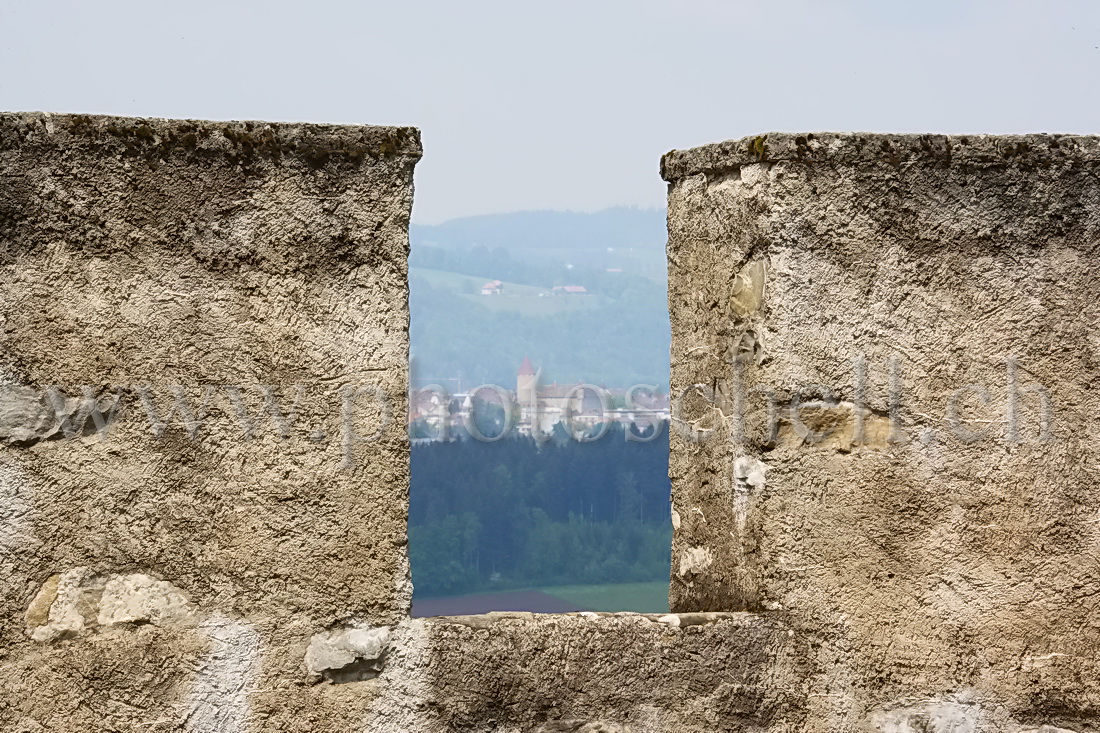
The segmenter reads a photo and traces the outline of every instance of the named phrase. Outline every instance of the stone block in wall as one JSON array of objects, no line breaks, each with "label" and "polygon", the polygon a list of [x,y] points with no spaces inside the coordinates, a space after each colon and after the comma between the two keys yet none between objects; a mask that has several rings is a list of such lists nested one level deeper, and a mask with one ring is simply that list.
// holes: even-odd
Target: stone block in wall
[{"label": "stone block in wall", "polygon": [[803,730],[807,701],[804,687],[806,650],[780,619],[746,613],[716,614],[567,614],[495,613],[485,615],[413,619],[394,628],[384,669],[375,681],[379,693],[364,714],[364,730],[373,733],[474,731],[488,733],[710,733],[721,731],[793,733]]},{"label": "stone block in wall", "polygon": [[0,122],[0,727],[5,730],[242,730],[308,707],[302,730],[341,730],[356,715],[354,703],[326,713],[304,661],[311,637],[345,625],[390,625],[407,616],[411,594],[406,553],[408,466],[404,422],[408,362],[407,255],[413,167],[422,151],[414,128],[158,120],[46,114],[2,114]]},{"label": "stone block in wall", "polygon": [[995,709],[1003,730],[1061,728],[1090,731],[1100,724],[1100,513],[1100,470],[1094,390],[1100,378],[1100,138],[1055,135],[999,136],[769,134],[666,154],[661,167],[669,189],[669,271],[674,417],[671,464],[675,534],[670,598],[673,611],[749,611],[782,615],[815,649],[818,680],[808,716],[822,730],[975,730]]}]

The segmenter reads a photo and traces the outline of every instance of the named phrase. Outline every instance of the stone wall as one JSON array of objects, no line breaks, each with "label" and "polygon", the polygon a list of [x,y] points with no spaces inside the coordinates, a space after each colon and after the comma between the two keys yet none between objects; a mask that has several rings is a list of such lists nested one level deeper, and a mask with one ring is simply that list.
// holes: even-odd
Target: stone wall
[{"label": "stone wall", "polygon": [[149,120],[45,114],[0,115],[0,301],[4,310],[0,362],[0,554],[0,729],[34,731],[247,730],[247,720],[271,730],[350,730],[362,701],[323,695],[313,681],[349,664],[317,635],[361,635],[407,617],[411,595],[405,547],[408,475],[404,420],[408,364],[407,257],[413,166],[421,154],[418,130],[406,128]]},{"label": "stone wall", "polygon": [[716,731],[800,731],[806,714],[804,651],[782,621],[751,614],[567,614],[498,613],[478,616],[414,619],[395,627],[382,675],[371,683],[378,692],[365,717],[363,730],[379,733],[406,731],[502,733],[712,733]]},{"label": "stone wall", "polygon": [[412,620],[406,547],[407,229],[419,134],[408,128],[141,120],[70,115],[0,114],[0,562],[0,731],[190,731],[195,733],[456,731],[652,733],[889,731],[950,733],[1100,731],[1097,457],[1089,390],[1100,378],[1098,258],[1100,142],[1093,138],[769,135],[666,155],[675,415],[672,458],[674,540],[670,614],[512,614]]},{"label": "stone wall", "polygon": [[1053,725],[1078,731],[1100,729],[1100,552],[1100,463],[1096,458],[1097,413],[1091,403],[1100,372],[1100,138],[1061,136],[770,135],[668,153],[662,164],[669,183],[669,299],[673,331],[672,389],[681,399],[672,444],[674,546],[670,598],[673,611],[747,611],[784,619],[811,654],[807,730],[1014,731]]}]

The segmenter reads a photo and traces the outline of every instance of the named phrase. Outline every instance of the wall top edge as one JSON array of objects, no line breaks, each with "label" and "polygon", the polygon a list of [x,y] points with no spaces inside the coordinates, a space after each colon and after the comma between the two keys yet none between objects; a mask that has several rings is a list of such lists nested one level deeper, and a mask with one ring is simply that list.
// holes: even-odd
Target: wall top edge
[{"label": "wall top edge", "polygon": [[175,149],[223,152],[228,155],[277,153],[285,155],[362,157],[419,159],[422,155],[420,131],[414,127],[244,121],[217,121],[38,112],[0,112],[0,151],[22,144],[73,145],[116,145],[131,149],[166,150]]},{"label": "wall top edge", "polygon": [[668,613],[604,612],[545,613],[497,611],[483,614],[427,617],[412,619],[420,623],[464,626],[477,629],[488,629],[500,624],[505,625],[518,623],[522,624],[553,625],[570,622],[595,624],[610,627],[622,624],[642,623],[675,628],[712,625],[721,622],[732,622],[743,625],[757,625],[770,626],[780,622],[774,618],[751,612],[702,612]]},{"label": "wall top edge", "polygon": [[661,160],[661,177],[669,183],[696,174],[729,170],[747,164],[786,161],[848,165],[871,164],[924,164],[986,166],[1007,165],[1039,166],[1100,161],[1100,136],[1048,134],[999,135],[888,134],[867,133],[767,133],[666,153]]}]

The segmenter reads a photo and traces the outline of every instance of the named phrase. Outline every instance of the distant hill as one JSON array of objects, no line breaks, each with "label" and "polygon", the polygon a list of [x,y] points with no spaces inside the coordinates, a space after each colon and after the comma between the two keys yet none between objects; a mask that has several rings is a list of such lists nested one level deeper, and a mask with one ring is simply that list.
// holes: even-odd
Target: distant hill
[{"label": "distant hill", "polygon": [[550,211],[530,211],[467,217],[451,220],[438,225],[413,225],[409,233],[415,247],[416,243],[440,247],[502,247],[510,249],[578,249],[634,247],[649,248],[663,251],[666,238],[666,212],[662,209],[647,209],[632,207],[615,207],[593,213]]},{"label": "distant hill", "polygon": [[[582,381],[622,388],[639,383],[664,385],[668,383],[669,326],[665,286],[664,211],[618,208],[592,214],[545,211],[471,217],[429,227],[412,228],[410,266],[411,347],[414,384],[422,378],[460,380],[467,388],[481,383],[514,384],[516,368],[526,355],[543,368],[546,379],[564,382]],[[500,295],[480,295],[481,285],[494,279],[505,283]],[[581,286],[587,293],[582,295],[555,295],[554,286]]]}]

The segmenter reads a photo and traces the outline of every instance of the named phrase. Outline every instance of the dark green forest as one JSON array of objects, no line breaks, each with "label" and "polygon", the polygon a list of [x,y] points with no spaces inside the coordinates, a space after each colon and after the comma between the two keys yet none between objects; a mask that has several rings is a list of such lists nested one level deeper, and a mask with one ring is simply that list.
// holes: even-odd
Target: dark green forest
[{"label": "dark green forest", "polygon": [[669,518],[668,439],[667,424],[648,442],[626,441],[622,427],[614,423],[600,440],[577,442],[558,430],[553,439],[540,445],[530,438],[516,435],[494,442],[462,440],[416,444],[412,448],[409,529],[413,581],[418,596],[449,595],[494,590],[555,585],[663,581],[669,576],[671,529]]}]

